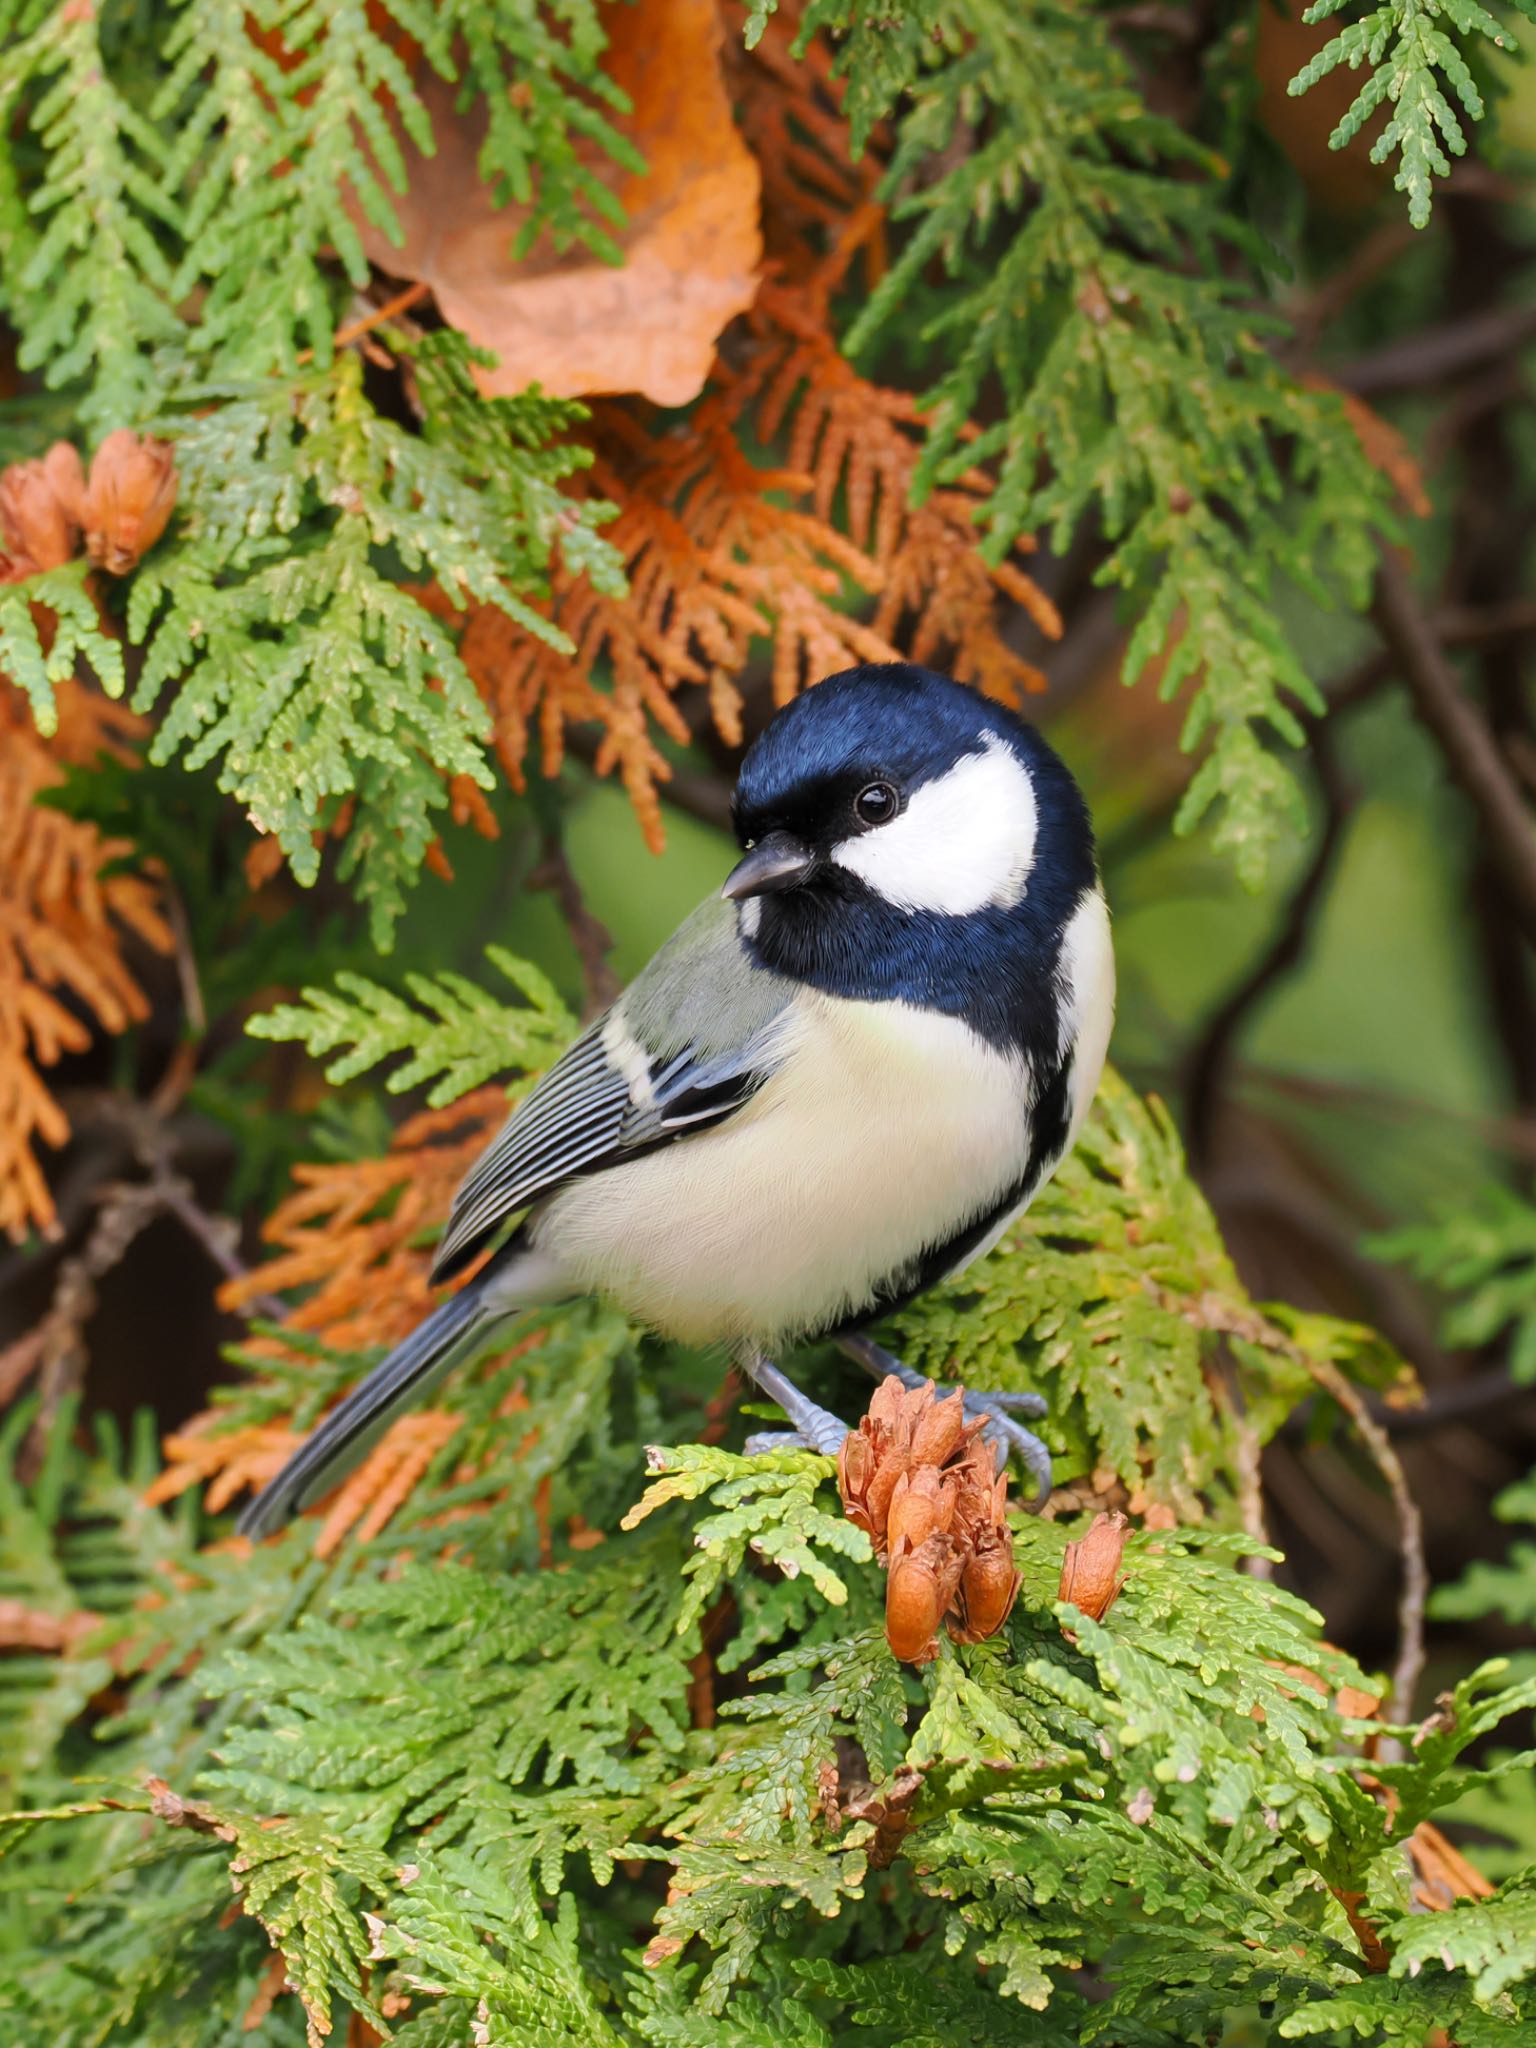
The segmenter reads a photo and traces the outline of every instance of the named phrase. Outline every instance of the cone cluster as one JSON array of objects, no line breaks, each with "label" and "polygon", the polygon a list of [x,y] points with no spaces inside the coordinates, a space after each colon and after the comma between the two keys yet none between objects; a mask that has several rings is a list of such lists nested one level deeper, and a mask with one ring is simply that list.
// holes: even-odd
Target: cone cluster
[{"label": "cone cluster", "polygon": [[87,475],[78,452],[69,442],[56,442],[42,458],[11,464],[0,473],[0,581],[17,581],[36,572],[61,567],[83,550],[92,564],[117,576],[128,573],[165,530],[176,500],[177,480],[171,449],[165,444],[121,428],[108,435],[97,450]]},{"label": "cone cluster", "polygon": [[1006,1517],[1007,1476],[997,1471],[993,1445],[982,1434],[984,1420],[965,1420],[962,1389],[940,1399],[930,1381],[908,1392],[893,1375],[882,1382],[858,1428],[845,1439],[839,1458],[839,1481],[847,1517],[870,1535],[878,1560],[887,1567],[886,1631],[892,1651],[902,1662],[925,1663],[937,1655],[937,1632],[942,1623],[956,1641],[975,1642],[999,1632],[1011,1609],[1020,1586]]}]

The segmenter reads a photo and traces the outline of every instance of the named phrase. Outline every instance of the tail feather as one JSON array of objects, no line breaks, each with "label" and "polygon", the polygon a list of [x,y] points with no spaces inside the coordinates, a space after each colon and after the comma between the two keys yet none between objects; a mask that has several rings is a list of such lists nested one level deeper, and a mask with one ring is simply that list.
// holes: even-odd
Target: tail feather
[{"label": "tail feather", "polygon": [[247,1507],[237,1522],[239,1533],[257,1540],[273,1533],[339,1483],[372,1450],[398,1416],[420,1400],[454,1368],[482,1346],[494,1325],[508,1318],[509,1306],[503,1297],[493,1306],[486,1301],[485,1274],[435,1309],[338,1407],[331,1411],[277,1475]]}]

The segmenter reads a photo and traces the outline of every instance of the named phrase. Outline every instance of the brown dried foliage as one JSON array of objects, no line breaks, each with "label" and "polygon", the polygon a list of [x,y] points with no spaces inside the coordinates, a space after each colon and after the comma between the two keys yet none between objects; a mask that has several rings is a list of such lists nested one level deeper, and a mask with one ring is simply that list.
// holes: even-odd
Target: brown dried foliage
[{"label": "brown dried foliage", "polygon": [[[651,846],[663,843],[659,788],[670,774],[658,740],[689,741],[694,725],[678,700],[685,687],[699,692],[698,711],[730,746],[742,741],[741,676],[766,642],[775,707],[827,674],[861,661],[905,658],[945,666],[1007,703],[1043,686],[1043,677],[1004,635],[1005,607],[1019,606],[1047,638],[1060,633],[1057,611],[1014,559],[989,567],[976,548],[973,516],[991,485],[977,469],[911,507],[923,422],[914,398],[863,379],[836,348],[833,302],[859,269],[872,281],[883,267],[884,211],[870,196],[881,172],[880,137],[863,163],[851,165],[828,48],[814,42],[801,60],[790,58],[800,7],[781,8],[752,54],[740,48],[738,8],[727,4],[726,66],[738,129],[758,161],[767,267],[750,311],[723,336],[699,406],[686,420],[665,419],[635,400],[600,402],[588,433],[597,459],[581,488],[620,507],[609,534],[625,562],[631,593],[616,600],[558,571],[545,611],[575,642],[574,658],[555,653],[491,608],[455,615],[440,594],[427,593],[429,607],[463,625],[462,654],[493,715],[497,753],[515,788],[536,738],[544,774],[559,771],[570,724],[598,722],[597,772],[620,775]],[[524,367],[552,389],[567,389],[557,351]]]},{"label": "brown dried foliage", "polygon": [[847,1517],[870,1535],[878,1559],[887,1565],[886,1631],[892,1652],[903,1661],[922,1664],[937,1655],[937,1630],[942,1621],[955,1641],[976,1642],[999,1632],[1011,1610],[1019,1585],[1006,1518],[1007,1475],[996,1470],[995,1452],[981,1420],[965,1421],[960,1391],[940,1399],[930,1381],[908,1392],[893,1375],[882,1381],[856,1431],[846,1438],[837,1462],[840,1488]]},{"label": "brown dried foliage", "polygon": [[147,875],[113,871],[133,850],[126,840],[104,837],[95,826],[47,807],[38,799],[64,781],[65,769],[111,751],[122,753],[136,723],[128,713],[70,680],[59,690],[59,729],[50,743],[39,738],[22,693],[0,680],[0,1229],[14,1239],[55,1230],[55,1207],[38,1156],[38,1144],[61,1147],[70,1133],[67,1116],[43,1079],[43,1070],[89,1045],[93,1026],[117,1034],[147,1015],[148,1001],[123,952],[126,933],[161,953],[170,952],[173,938],[158,906],[158,889]]},{"label": "brown dried foliage", "polygon": [[[341,1350],[391,1344],[406,1334],[432,1307],[429,1239],[448,1212],[457,1185],[507,1111],[506,1091],[488,1086],[446,1109],[426,1111],[403,1124],[388,1152],[377,1160],[299,1167],[296,1190],[274,1211],[264,1230],[276,1253],[259,1271],[230,1283],[222,1295],[227,1306],[249,1311],[259,1296],[283,1291],[297,1295],[289,1323]],[[165,1501],[195,1485],[207,1485],[209,1510],[217,1513],[245,1489],[258,1490],[278,1472],[300,1439],[286,1426],[261,1423],[228,1430],[217,1410],[200,1415],[165,1440],[165,1466],[149,1497]],[[426,1409],[400,1419],[338,1494],[316,1540],[327,1554],[356,1523],[376,1532],[410,1492],[457,1421],[441,1409]],[[263,1339],[252,1348],[275,1356],[284,1349],[278,1340]]]}]

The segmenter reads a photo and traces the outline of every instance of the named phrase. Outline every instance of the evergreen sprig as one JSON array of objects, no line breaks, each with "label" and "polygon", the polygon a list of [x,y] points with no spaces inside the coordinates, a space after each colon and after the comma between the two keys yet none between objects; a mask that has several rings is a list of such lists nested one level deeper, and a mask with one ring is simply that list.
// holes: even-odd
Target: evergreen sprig
[{"label": "evergreen sprig", "polygon": [[1400,1260],[1449,1298],[1441,1322],[1444,1342],[1456,1347],[1477,1347],[1507,1341],[1510,1373],[1523,1384],[1536,1380],[1536,1204],[1521,1194],[1492,1182],[1480,1191],[1477,1200],[1429,1221],[1374,1235],[1370,1247],[1378,1257]]},{"label": "evergreen sprig", "polygon": [[[1518,47],[1506,24],[1476,0],[1386,0],[1351,19],[1288,84],[1291,95],[1300,95],[1341,66],[1368,70],[1368,77],[1330,137],[1330,148],[1344,149],[1384,106],[1391,111],[1370,149],[1371,162],[1382,164],[1398,158],[1394,187],[1407,196],[1410,221],[1418,229],[1428,225],[1432,211],[1434,178],[1450,176],[1450,157],[1463,155],[1467,147],[1466,130],[1446,88],[1469,120],[1481,120],[1486,108],[1468,60],[1482,40],[1503,51]],[[1302,17],[1309,26],[1332,18],[1352,4],[1352,0],[1315,0]],[[1536,20],[1534,0],[1509,0],[1526,19]]]},{"label": "evergreen sprig", "polygon": [[[22,582],[0,586],[0,670],[27,694],[39,732],[50,737],[58,728],[57,690],[83,665],[93,673],[108,697],[121,697],[125,687],[125,668],[121,643],[103,629],[101,618],[85,586],[85,564],[77,562],[31,575]],[[54,620],[46,647],[39,626],[39,606]]]},{"label": "evergreen sprig", "polygon": [[[492,2041],[538,2023],[554,2040],[743,2043],[941,2040],[944,2015],[998,2041],[1183,2044],[1210,2033],[1241,1999],[1275,2015],[1269,2038],[1311,2038],[1358,2026],[1365,2041],[1417,2043],[1437,2024],[1478,2045],[1535,2017],[1526,1889],[1440,1917],[1410,1913],[1403,1833],[1466,1780],[1459,1753],[1527,1700],[1489,1670],[1461,1690],[1398,1766],[1364,1758],[1336,1694],[1361,1678],[1295,1597],[1237,1570],[1244,1540],[1163,1529],[1132,1538],[1122,1596],[1098,1623],[1054,1598],[1068,1530],[1025,1518],[1016,1529],[1025,1587],[1005,1638],[941,1655],[916,1681],[893,1663],[878,1624],[879,1571],[845,1552],[849,1601],[786,1614],[789,1640],[752,1659],[748,1691],[701,1714],[696,1686],[762,1569],[719,1520],[750,1468],[717,1450],[695,1458],[683,1508],[626,1533],[617,1498],[578,1548],[551,1530],[554,1570],[519,1567],[451,1487],[404,1535],[321,1565],[291,1536],[245,1557],[173,1548],[175,1603],[145,1605],[160,1513],[135,1507],[115,1666],[128,1708],[100,1729],[95,1770],[111,1782],[84,1799],[43,1771],[0,1867],[0,1933],[28,1914],[28,1981],[0,1978],[21,2048],[38,2048],[89,1997],[95,2041],[212,2048],[249,2016],[258,2043],[322,2039],[344,2010],[390,2020],[416,2048],[462,2040],[471,2015]],[[540,1373],[525,1440],[500,1440],[483,1507],[552,1423],[571,1372]],[[698,1615],[681,1566],[700,1539],[725,1560],[707,1615]],[[565,1479],[638,1454],[599,1435],[566,1439]],[[56,1516],[85,1475],[67,1440],[44,1487]],[[772,1495],[825,1461],[774,1460],[758,1495]],[[113,1928],[113,1985],[103,2003],[88,1957]],[[39,1592],[56,1567],[34,1542],[17,1584]],[[636,1909],[656,1926],[644,1972],[632,1969]],[[669,1871],[665,1903],[625,1876],[656,1862]],[[1358,1947],[1368,1922],[1394,1960],[1383,1974]],[[567,1334],[601,1360],[601,1323],[585,1316]],[[270,1979],[270,1939],[301,1999],[285,2000]],[[1094,1962],[1101,1995],[1084,2003],[1076,1986],[1081,1962]],[[1370,1785],[1395,1770],[1390,1800]]]},{"label": "evergreen sprig", "polygon": [[[1155,662],[1165,697],[1193,684],[1182,743],[1206,751],[1178,813],[1183,832],[1217,810],[1216,836],[1249,884],[1261,881],[1277,839],[1305,822],[1297,783],[1268,743],[1302,744],[1300,713],[1323,707],[1276,606],[1286,580],[1324,601],[1363,602],[1374,557],[1373,526],[1388,518],[1384,484],[1363,457],[1336,398],[1298,385],[1270,352],[1271,322],[1253,311],[1235,265],[1262,260],[1252,236],[1222,209],[1217,166],[1183,130],[1149,111],[1112,39],[1093,15],[1049,0],[1021,9],[1002,0],[964,0],[949,17],[962,32],[958,52],[937,71],[902,73],[912,95],[886,185],[911,233],[846,337],[855,352],[892,327],[934,261],[956,280],[927,335],[944,343],[945,370],[925,396],[930,434],[915,486],[921,495],[982,459],[996,462],[999,484],[981,511],[989,558],[1000,561],[1020,534],[1044,528],[1059,548],[1088,520],[1112,543],[1098,579],[1133,594],[1137,620],[1123,669],[1128,684]],[[984,140],[954,158],[950,143],[981,120]],[[996,422],[970,433],[986,393],[999,399]]]},{"label": "evergreen sprig", "polygon": [[325,1069],[327,1080],[338,1086],[399,1055],[409,1056],[385,1078],[385,1086],[394,1094],[429,1084],[428,1101],[433,1108],[444,1105],[501,1073],[537,1070],[549,1063],[573,1035],[575,1023],[546,977],[502,948],[490,946],[485,955],[524,1000],[515,1007],[499,1001],[460,974],[408,975],[405,982],[418,1008],[363,975],[338,973],[334,990],[306,987],[300,1004],[282,1005],[251,1020],[247,1027],[255,1038],[299,1041],[318,1059],[339,1052]]},{"label": "evergreen sprig", "polygon": [[[566,648],[568,640],[518,593],[538,591],[564,534],[582,566],[602,561],[601,504],[566,505],[557,484],[583,457],[555,440],[571,409],[525,396],[482,425],[476,450],[462,457],[447,432],[428,441],[383,418],[364,396],[359,358],[349,355],[295,383],[231,388],[213,410],[174,422],[184,515],[175,542],[159,550],[133,584],[129,631],[147,650],[133,702],[146,710],[176,685],[150,750],[157,762],[182,754],[190,768],[218,761],[220,785],[238,798],[258,828],[275,835],[300,882],[313,884],[321,863],[317,836],[343,829],[341,868],[369,904],[376,942],[384,947],[448,801],[448,777],[492,783],[483,747],[490,723],[449,631],[401,585],[395,564],[430,573],[452,601],[492,604],[541,640]],[[512,475],[494,492],[476,487],[486,436],[499,439]]]}]

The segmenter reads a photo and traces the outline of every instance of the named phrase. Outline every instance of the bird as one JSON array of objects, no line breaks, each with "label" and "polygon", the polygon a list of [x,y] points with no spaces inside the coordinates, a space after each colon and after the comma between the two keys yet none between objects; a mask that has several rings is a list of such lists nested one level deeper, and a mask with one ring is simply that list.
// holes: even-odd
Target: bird
[{"label": "bird", "polygon": [[[731,806],[741,855],[723,883],[523,1098],[460,1185],[434,1259],[433,1281],[451,1280],[491,1254],[330,1413],[246,1509],[238,1527],[253,1539],[272,1534],[352,1471],[401,1413],[502,1335],[520,1313],[584,1295],[602,1297],[663,1336],[724,1351],[789,1424],[748,1441],[748,1450],[792,1443],[835,1454],[847,1425],[804,1393],[776,1361],[791,1346],[831,1340],[868,1372],[924,1383],[869,1335],[870,1327],[988,1251],[1052,1175],[1080,1132],[1104,1065],[1114,1012],[1114,953],[1087,805],[1069,770],[1033,725],[971,687],[912,663],[866,664],[822,680],[780,708],[743,756]],[[1012,1448],[1049,1492],[1049,1449],[1017,1418],[1045,1413],[1038,1394],[966,1392],[1003,1461]]]}]

